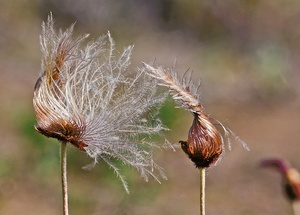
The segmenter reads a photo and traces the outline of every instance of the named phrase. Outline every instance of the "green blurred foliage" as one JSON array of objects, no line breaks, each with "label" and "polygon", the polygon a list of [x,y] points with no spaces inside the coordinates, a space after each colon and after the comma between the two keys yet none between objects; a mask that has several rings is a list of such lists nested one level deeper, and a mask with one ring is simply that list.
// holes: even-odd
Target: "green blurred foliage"
[{"label": "green blurred foliage", "polygon": [[160,117],[163,122],[168,128],[173,129],[178,122],[178,118],[180,121],[181,116],[183,112],[183,110],[179,108],[176,108],[176,106],[172,100],[171,102],[171,97],[169,97],[169,100],[167,100],[162,108],[161,107],[160,113]]}]

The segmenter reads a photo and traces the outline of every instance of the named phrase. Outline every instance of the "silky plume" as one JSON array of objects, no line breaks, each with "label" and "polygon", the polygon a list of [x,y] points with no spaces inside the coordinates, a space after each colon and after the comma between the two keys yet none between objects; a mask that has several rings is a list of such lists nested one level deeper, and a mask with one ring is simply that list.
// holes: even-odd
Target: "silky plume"
[{"label": "silky plume", "polygon": [[120,163],[132,166],[137,169],[141,176],[147,181],[150,175],[159,181],[159,177],[166,178],[161,167],[157,165],[153,158],[153,150],[161,146],[151,141],[151,135],[159,134],[166,129],[158,117],[158,111],[161,105],[165,100],[166,94],[158,92],[156,80],[146,75],[144,67],[129,69],[133,46],[127,46],[119,55],[115,48],[115,44],[109,32],[95,41],[85,42],[89,35],[86,35],[73,39],[73,33],[74,25],[64,31],[55,31],[52,14],[50,14],[47,21],[42,24],[42,32],[40,38],[41,50],[43,55],[42,60],[41,73],[34,86],[33,105],[37,119],[36,130],[47,137],[55,138],[60,141],[69,143],[87,154],[94,159],[93,165],[100,160],[105,161],[117,174],[121,179],[128,193],[128,188],[124,177],[120,174],[118,164]]}]

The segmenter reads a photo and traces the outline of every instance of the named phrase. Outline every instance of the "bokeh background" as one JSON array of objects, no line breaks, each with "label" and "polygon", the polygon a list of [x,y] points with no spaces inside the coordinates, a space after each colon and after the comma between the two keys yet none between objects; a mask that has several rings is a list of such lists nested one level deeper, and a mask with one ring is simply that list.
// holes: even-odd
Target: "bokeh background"
[{"label": "bokeh background", "polygon": [[[202,99],[206,112],[232,130],[247,143],[251,150],[247,151],[238,143],[233,142],[231,151],[227,150],[221,161],[207,172],[206,205],[207,213],[216,215],[265,214],[279,215],[293,213],[289,203],[282,194],[279,174],[272,171],[258,168],[259,159],[276,156],[285,157],[296,167],[300,167],[299,152],[300,132],[300,77],[298,69],[300,65],[300,0],[275,0],[271,1],[255,0],[229,0],[225,1],[209,0],[202,1],[160,0],[129,0],[125,1],[107,0],[39,0],[33,1],[25,0],[1,1],[0,14],[0,176],[0,214],[44,215],[61,214],[62,205],[61,198],[59,159],[59,144],[54,140],[45,138],[34,131],[35,118],[32,106],[33,87],[40,71],[41,52],[39,46],[39,37],[42,21],[46,19],[48,12],[52,11],[58,28],[65,28],[76,21],[75,35],[90,33],[93,39],[110,31],[119,50],[128,45],[135,44],[132,60],[133,67],[140,66],[142,61],[151,62],[168,67],[174,67],[182,76],[186,70],[192,71],[195,82],[201,79]],[[142,214],[146,215],[159,214],[168,215],[199,214],[199,172],[180,149],[157,151],[156,156],[157,161],[164,169],[169,179],[159,184],[153,180],[145,183],[134,170],[124,167],[123,172],[128,181],[131,193],[127,195],[119,180],[106,164],[101,162],[90,172],[81,168],[92,161],[85,154],[69,146],[68,169],[70,213],[74,215],[84,214],[135,215]],[[193,118],[190,114],[175,107],[170,100],[162,109],[161,116],[165,124],[172,130],[164,134],[173,144],[185,139]]]}]

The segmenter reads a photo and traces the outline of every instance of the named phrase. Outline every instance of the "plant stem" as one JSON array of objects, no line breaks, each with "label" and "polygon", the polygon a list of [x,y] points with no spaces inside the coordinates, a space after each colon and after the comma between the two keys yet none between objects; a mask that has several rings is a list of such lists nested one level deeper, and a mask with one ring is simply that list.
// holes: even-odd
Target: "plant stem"
[{"label": "plant stem", "polygon": [[205,168],[201,168],[199,169],[200,171],[200,215],[205,215],[205,173],[206,169]]},{"label": "plant stem", "polygon": [[63,203],[63,215],[67,215],[69,214],[68,209],[68,193],[67,176],[67,142],[61,142],[61,175],[62,185]]},{"label": "plant stem", "polygon": [[294,214],[293,212],[293,214],[296,215],[300,215],[300,201],[294,201],[292,204]]}]

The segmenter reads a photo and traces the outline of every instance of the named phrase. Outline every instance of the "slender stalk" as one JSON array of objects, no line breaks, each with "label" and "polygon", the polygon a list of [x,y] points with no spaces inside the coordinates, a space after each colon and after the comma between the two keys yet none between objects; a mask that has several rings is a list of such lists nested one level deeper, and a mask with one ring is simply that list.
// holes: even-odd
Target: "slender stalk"
[{"label": "slender stalk", "polygon": [[200,172],[200,215],[205,215],[205,168],[199,168]]},{"label": "slender stalk", "polygon": [[294,213],[292,214],[296,215],[300,215],[300,201],[298,200],[299,201],[295,201],[292,203],[293,211]]},{"label": "slender stalk", "polygon": [[68,209],[68,193],[67,176],[67,142],[61,142],[61,175],[62,185],[63,203],[63,215],[67,215],[69,214]]}]

